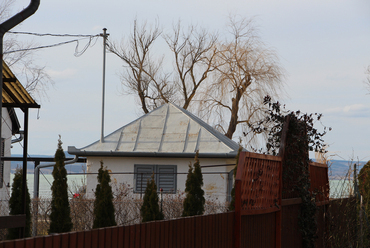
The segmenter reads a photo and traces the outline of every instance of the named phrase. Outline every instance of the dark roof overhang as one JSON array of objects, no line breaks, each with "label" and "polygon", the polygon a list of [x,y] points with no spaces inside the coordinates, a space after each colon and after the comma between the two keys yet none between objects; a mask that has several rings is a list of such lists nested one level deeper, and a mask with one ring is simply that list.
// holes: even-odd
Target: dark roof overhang
[{"label": "dark roof overhang", "polygon": [[36,102],[22,85],[11,71],[4,61],[2,61],[3,65],[3,79],[2,102],[2,107],[15,107],[23,109],[24,108],[40,108],[40,105],[36,103]]},{"label": "dark roof overhang", "polygon": [[[82,156],[87,157],[140,157],[148,157],[171,158],[194,158],[196,153],[184,153],[154,152],[131,152],[109,151],[92,151],[80,150],[73,146],[68,146],[68,153],[74,155]],[[230,153],[199,153],[198,158],[235,158],[238,152],[232,152]]]}]

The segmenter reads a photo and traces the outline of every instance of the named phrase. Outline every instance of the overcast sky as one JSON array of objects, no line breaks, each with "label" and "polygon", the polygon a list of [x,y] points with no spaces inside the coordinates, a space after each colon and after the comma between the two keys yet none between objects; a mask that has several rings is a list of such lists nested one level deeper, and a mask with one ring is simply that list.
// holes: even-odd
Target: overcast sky
[{"label": "overcast sky", "polygon": [[[118,41],[129,35],[135,17],[140,21],[154,22],[157,18],[165,32],[180,19],[185,25],[192,23],[213,30],[224,30],[229,14],[234,14],[249,18],[254,16],[263,41],[277,51],[286,72],[285,87],[287,95],[281,101],[286,103],[288,109],[312,113],[323,113],[322,123],[334,129],[323,138],[329,145],[329,153],[338,155],[337,159],[370,160],[370,96],[364,83],[366,78],[365,69],[370,63],[370,2],[366,0],[305,1],[271,0],[265,1],[225,0],[144,0],[127,1],[109,0],[102,1],[72,0],[59,0],[47,1],[41,0],[39,10],[21,25],[11,30],[40,33],[75,34],[99,34],[105,26],[108,30],[110,41]],[[65,151],[68,146],[84,147],[100,138],[102,70],[102,40],[100,37],[94,46],[89,48],[81,57],[74,57],[75,43],[39,51],[35,54],[37,63],[45,66],[55,83],[55,87],[48,90],[48,99],[39,100],[41,107],[40,111],[34,110],[30,111],[29,135],[29,154],[54,155],[57,145],[58,135],[61,134]],[[139,106],[132,95],[123,95],[119,75],[122,70],[122,63],[114,54],[107,54],[105,136],[142,115]],[[48,45],[71,39],[37,37],[21,35],[19,39],[30,39],[41,45]],[[15,11],[27,6],[30,1],[16,0]],[[21,146],[15,143],[12,153],[22,153]],[[17,115],[23,124],[23,114]],[[87,42],[81,42],[81,49]],[[165,53],[158,49],[158,54]]]}]

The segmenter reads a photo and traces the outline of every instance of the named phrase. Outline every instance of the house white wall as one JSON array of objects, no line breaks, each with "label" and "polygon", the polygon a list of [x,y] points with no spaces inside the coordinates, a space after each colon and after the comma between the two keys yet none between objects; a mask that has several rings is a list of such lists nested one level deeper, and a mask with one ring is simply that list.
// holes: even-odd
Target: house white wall
[{"label": "house white wall", "polygon": [[[11,156],[11,149],[12,129],[11,131],[12,124],[11,119],[7,110],[7,108],[2,108],[2,113],[3,117],[2,121],[2,136],[5,140],[4,152],[4,156],[9,157]],[[0,187],[0,200],[5,200],[9,199],[10,195],[10,192],[11,188],[6,186],[9,184],[11,187],[12,182],[10,182],[11,164],[11,161],[5,161],[4,164],[4,174],[3,183]]]},{"label": "house white wall", "polygon": [[[135,186],[134,174],[113,174],[118,172],[120,173],[124,172],[133,173],[135,164],[162,165],[177,165],[177,173],[179,173],[177,177],[177,191],[184,192],[189,163],[194,163],[194,159],[190,158],[167,158],[117,157],[87,157],[87,173],[97,173],[100,166],[100,161],[102,161],[108,170],[112,172],[111,177],[113,189],[118,185],[124,183],[131,188]],[[234,164],[229,166],[223,166],[202,168],[203,178],[204,184],[203,188],[206,196],[222,203],[226,201],[227,192],[228,172],[234,168]],[[222,165],[235,163],[235,159],[220,159],[200,158],[200,166],[213,165]],[[97,174],[87,175],[87,198],[94,198],[94,193],[97,183]],[[205,174],[208,172],[213,172],[216,174]],[[140,194],[136,193],[135,196],[140,197]]]}]

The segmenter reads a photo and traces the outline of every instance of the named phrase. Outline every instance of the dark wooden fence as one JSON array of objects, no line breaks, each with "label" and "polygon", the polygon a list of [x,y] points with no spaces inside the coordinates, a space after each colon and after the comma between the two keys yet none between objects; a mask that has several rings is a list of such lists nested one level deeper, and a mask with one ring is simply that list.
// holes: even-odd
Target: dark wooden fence
[{"label": "dark wooden fence", "polygon": [[[69,247],[85,248],[90,247],[134,247],[168,248],[175,247],[179,248],[192,247],[212,248],[225,247],[259,247],[263,248],[276,247],[302,247],[302,240],[298,223],[298,218],[300,211],[301,199],[293,195],[286,199],[282,198],[282,161],[281,157],[244,152],[240,156],[235,184],[235,212],[184,218],[179,219],[146,223],[128,226],[122,226],[79,232],[75,232],[11,241],[0,242],[0,248],[11,247],[34,247],[41,248],[52,247],[56,248]],[[327,234],[328,228],[327,217],[329,198],[329,189],[326,165],[310,163],[311,192],[316,193],[316,203],[318,207],[317,218],[319,228],[318,232],[317,247],[325,247],[327,243]]]},{"label": "dark wooden fence", "polygon": [[51,247],[56,248],[116,248],[120,247],[125,248],[175,248],[195,247],[204,248],[229,248],[234,246],[233,232],[234,220],[234,212],[225,213],[210,215],[183,218],[172,220],[152,222],[128,226],[124,226],[96,229],[88,231],[78,232],[73,232],[11,241],[7,241],[0,243],[0,248],[47,248]]},{"label": "dark wooden fence", "polygon": [[[282,195],[282,157],[243,152],[240,156],[235,183],[235,247],[276,247],[302,247],[302,239],[298,222],[301,206],[301,200],[295,192]],[[317,247],[325,247],[325,242],[327,230],[327,206],[329,203],[329,194],[328,169],[325,164],[314,163],[310,163],[309,166],[311,186],[310,191],[315,196],[316,204],[318,208],[317,220],[319,229],[317,233],[318,237],[317,242]]]}]

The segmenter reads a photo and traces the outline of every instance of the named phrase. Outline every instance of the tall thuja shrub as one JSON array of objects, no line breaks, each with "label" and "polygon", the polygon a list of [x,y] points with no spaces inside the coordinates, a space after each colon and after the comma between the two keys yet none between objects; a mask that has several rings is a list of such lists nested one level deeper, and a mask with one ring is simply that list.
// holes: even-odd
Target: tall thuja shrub
[{"label": "tall thuja shrub", "polygon": [[142,219],[142,222],[145,222],[159,220],[163,220],[164,216],[159,207],[158,200],[159,200],[157,192],[157,187],[154,180],[154,173],[149,181],[149,179],[148,179],[142,206],[140,210]]},{"label": "tall thuja shrub", "polygon": [[229,211],[231,211],[235,210],[235,181],[238,165],[240,153],[242,151],[242,147],[240,145],[235,161],[235,165],[233,173],[234,181],[233,187],[231,191],[231,200],[229,204]]},{"label": "tall thuja shrub", "polygon": [[67,172],[65,168],[65,154],[62,147],[62,142],[60,137],[58,143],[58,147],[55,154],[55,163],[54,168],[52,173],[54,180],[51,188],[52,192],[51,210],[50,219],[50,224],[49,233],[59,233],[72,231],[71,230],[73,226],[70,215],[70,208],[68,198]]},{"label": "tall thuja shrub", "polygon": [[204,211],[205,198],[204,197],[204,192],[202,188],[203,184],[203,178],[200,165],[198,156],[199,152],[197,151],[196,153],[194,165],[189,164],[189,169],[186,182],[186,189],[185,187],[186,196],[183,203],[183,217],[187,216],[202,215]]},{"label": "tall thuja shrub", "polygon": [[[15,172],[11,190],[12,190],[11,196],[9,200],[9,203],[10,215],[16,215],[21,214],[23,213],[22,204],[22,189],[23,181],[22,172],[23,170],[17,168],[16,172]],[[27,183],[26,186],[26,218],[25,237],[30,237],[31,233],[30,232],[31,223],[30,204],[30,195],[29,193]],[[19,228],[9,228],[8,231],[7,239],[15,239],[19,238]]]},{"label": "tall thuja shrub", "polygon": [[113,203],[113,196],[112,189],[110,185],[111,179],[107,169],[103,167],[103,161],[101,161],[101,166],[98,172],[98,183],[96,187],[95,193],[94,210],[94,217],[93,228],[99,228],[112,226],[116,226],[115,215],[115,211]]}]

